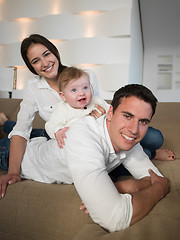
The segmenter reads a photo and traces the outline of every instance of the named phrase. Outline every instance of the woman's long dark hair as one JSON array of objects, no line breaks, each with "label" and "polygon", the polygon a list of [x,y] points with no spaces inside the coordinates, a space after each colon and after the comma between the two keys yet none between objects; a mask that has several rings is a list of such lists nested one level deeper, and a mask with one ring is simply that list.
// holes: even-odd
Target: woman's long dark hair
[{"label": "woman's long dark hair", "polygon": [[58,75],[67,67],[63,65],[62,64],[60,59],[60,55],[58,50],[55,45],[46,38],[45,37],[38,34],[33,34],[23,40],[21,44],[21,55],[25,63],[29,69],[33,74],[38,75],[30,63],[27,57],[27,52],[29,48],[32,44],[41,44],[47,47],[47,49],[55,55],[58,60],[59,64]]}]

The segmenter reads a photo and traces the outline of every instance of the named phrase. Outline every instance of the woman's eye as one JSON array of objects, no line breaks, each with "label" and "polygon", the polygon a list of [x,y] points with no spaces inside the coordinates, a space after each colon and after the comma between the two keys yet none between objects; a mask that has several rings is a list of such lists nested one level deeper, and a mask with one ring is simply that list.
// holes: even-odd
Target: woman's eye
[{"label": "woman's eye", "polygon": [[72,89],[72,92],[76,92],[76,89]]},{"label": "woman's eye", "polygon": [[47,52],[43,55],[46,56],[50,55],[50,52]]},{"label": "woman's eye", "polygon": [[34,64],[38,63],[39,60],[35,60],[31,63]]}]

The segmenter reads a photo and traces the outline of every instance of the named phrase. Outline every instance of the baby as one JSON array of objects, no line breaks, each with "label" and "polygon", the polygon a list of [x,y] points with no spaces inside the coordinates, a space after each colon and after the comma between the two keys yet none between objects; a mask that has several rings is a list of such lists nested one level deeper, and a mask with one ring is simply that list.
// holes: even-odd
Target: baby
[{"label": "baby", "polygon": [[90,114],[93,110],[97,110],[96,105],[98,105],[107,110],[108,106],[105,101],[97,97],[92,97],[92,91],[88,74],[82,70],[74,67],[70,67],[63,70],[58,80],[59,88],[60,91],[59,94],[63,101],[56,104],[52,113],[50,120],[46,122],[45,127],[48,134],[51,138],[57,139],[58,144],[61,149],[65,143],[64,140],[66,137],[65,133],[68,129],[70,125],[79,119],[85,116]]}]

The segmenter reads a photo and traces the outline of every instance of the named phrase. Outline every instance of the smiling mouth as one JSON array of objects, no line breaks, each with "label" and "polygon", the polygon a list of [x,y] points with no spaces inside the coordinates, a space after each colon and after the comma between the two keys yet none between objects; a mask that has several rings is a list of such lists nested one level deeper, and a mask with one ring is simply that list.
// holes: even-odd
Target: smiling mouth
[{"label": "smiling mouth", "polygon": [[54,64],[52,65],[48,68],[43,71],[48,72],[53,68]]},{"label": "smiling mouth", "polygon": [[81,102],[84,102],[86,99],[87,98],[82,98],[77,101]]},{"label": "smiling mouth", "polygon": [[136,139],[134,138],[129,137],[124,134],[120,134],[127,140],[130,141],[134,141]]}]

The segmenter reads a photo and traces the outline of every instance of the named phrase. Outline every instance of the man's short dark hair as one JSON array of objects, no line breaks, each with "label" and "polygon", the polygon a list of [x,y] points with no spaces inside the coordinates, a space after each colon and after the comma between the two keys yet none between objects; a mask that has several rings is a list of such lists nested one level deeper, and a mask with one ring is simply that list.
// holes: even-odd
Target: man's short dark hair
[{"label": "man's short dark hair", "polygon": [[138,84],[130,84],[121,88],[115,92],[113,99],[111,103],[111,104],[113,107],[113,112],[114,112],[121,102],[122,97],[123,98],[127,98],[133,96],[137,97],[139,99],[151,104],[152,110],[152,117],[154,114],[156,109],[157,101],[156,97],[153,94],[148,88],[142,85]]}]

